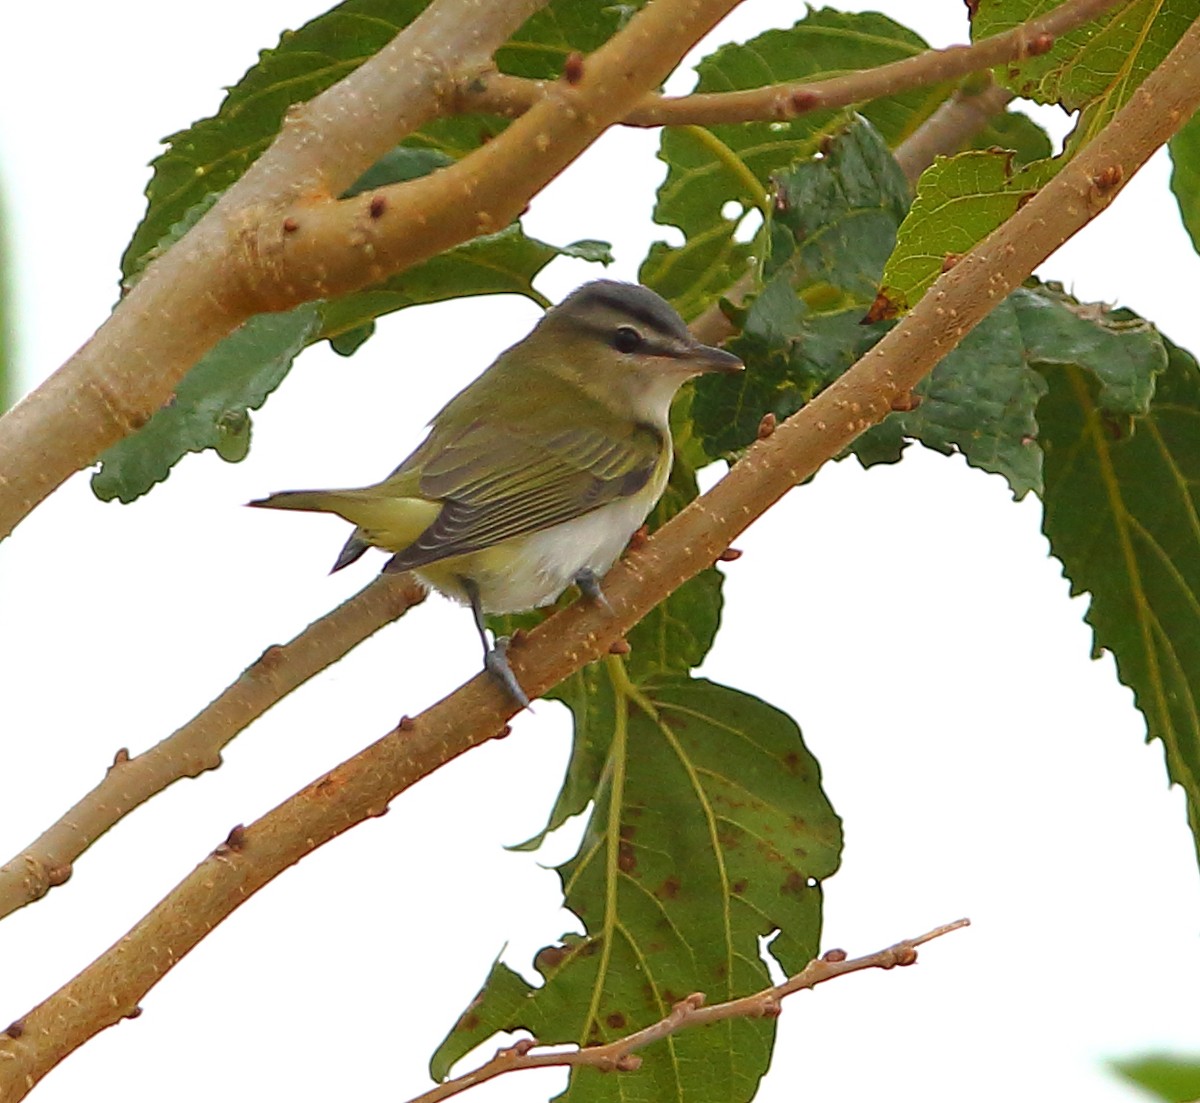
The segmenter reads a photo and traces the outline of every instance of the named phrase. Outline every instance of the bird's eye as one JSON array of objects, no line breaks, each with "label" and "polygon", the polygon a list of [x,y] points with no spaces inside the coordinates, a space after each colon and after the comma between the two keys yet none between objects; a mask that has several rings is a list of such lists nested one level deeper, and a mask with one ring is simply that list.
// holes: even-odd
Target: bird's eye
[{"label": "bird's eye", "polygon": [[629,326],[621,326],[616,329],[613,338],[613,345],[621,353],[631,353],[638,349],[643,343],[643,338],[637,330]]}]

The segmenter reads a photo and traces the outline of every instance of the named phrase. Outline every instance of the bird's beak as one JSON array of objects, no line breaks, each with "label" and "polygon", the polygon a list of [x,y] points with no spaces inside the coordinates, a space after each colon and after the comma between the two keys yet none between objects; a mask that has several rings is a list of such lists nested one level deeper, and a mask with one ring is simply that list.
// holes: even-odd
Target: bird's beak
[{"label": "bird's beak", "polygon": [[686,360],[695,372],[715,372],[729,374],[744,370],[744,365],[741,359],[729,351],[698,343],[686,353]]}]

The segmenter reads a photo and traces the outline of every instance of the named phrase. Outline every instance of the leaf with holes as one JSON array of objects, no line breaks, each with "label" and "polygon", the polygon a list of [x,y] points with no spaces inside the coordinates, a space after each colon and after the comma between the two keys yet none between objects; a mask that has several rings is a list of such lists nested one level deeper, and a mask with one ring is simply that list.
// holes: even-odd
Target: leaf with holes
[{"label": "leaf with holes", "polygon": [[[671,127],[663,130],[659,156],[669,165],[654,212],[655,221],[680,228],[686,240],[680,247],[656,242],[642,267],[640,279],[673,302],[690,319],[722,293],[745,271],[747,260],[760,246],[737,240],[739,223],[753,212],[765,213],[770,178],[796,161],[816,155],[827,135],[844,127],[844,113],[819,110],[788,120],[707,127]],[[744,44],[725,46],[699,63],[697,91],[726,91],[782,82],[815,80],[912,56],[927,48],[920,36],[876,13],[851,14],[824,9],[810,13],[790,29],[768,31]],[[874,101],[861,109],[891,146],[903,139],[944,100],[950,89],[940,85]],[[729,218],[724,212],[729,203],[748,213]]]},{"label": "leaf with holes", "polygon": [[1094,631],[1095,649],[1112,651],[1121,680],[1132,689],[1151,738],[1163,740],[1170,777],[1186,790],[1193,832],[1200,835],[1200,553],[1200,369],[1192,355],[1168,343],[1169,359],[1157,380],[1151,403],[1139,410],[1073,364],[1043,370],[1048,389],[1038,408],[1041,442],[1045,455],[1044,530],[1075,594],[1091,593],[1087,619]]},{"label": "leaf with holes", "polygon": [[[632,684],[618,659],[583,671],[580,697],[572,703],[577,719],[608,735],[591,819],[578,855],[561,867],[568,907],[583,919],[588,932],[541,951],[536,963],[546,982],[535,989],[506,966],[496,965],[483,990],[433,1057],[432,1072],[441,1080],[454,1062],[499,1030],[528,1029],[543,1043],[594,1044],[612,1040],[663,1018],[675,1001],[698,989],[713,1002],[756,991],[771,983],[758,950],[758,938],[779,931],[770,949],[788,973],[798,972],[817,951],[822,879],[835,872],[841,848],[840,824],[821,790],[818,768],[790,718],[755,698],[707,681],[672,675]],[[588,1068],[572,1074],[567,1099],[749,1101],[769,1063],[773,1021],[737,1019],[671,1037],[643,1054],[645,1062],[636,1077],[603,1077]]]},{"label": "leaf with holes", "polygon": [[[1019,95],[1043,103],[1058,103],[1069,111],[1082,111],[1068,148],[1076,150],[1092,138],[1128,100],[1144,79],[1161,61],[1200,12],[1200,0],[1135,0],[1112,7],[1090,22],[1058,38],[1049,52],[1010,64],[1003,75],[1007,86]],[[980,0],[972,22],[972,37],[976,40],[1011,29],[1060,5],[1061,0]]]},{"label": "leaf with holes", "polygon": [[796,165],[777,177],[767,237],[771,247],[765,263],[765,284],[743,317],[740,335],[727,346],[743,358],[748,370],[736,375],[703,377],[697,381],[692,409],[696,434],[710,456],[725,455],[752,443],[763,415],[769,411],[783,420],[836,378],[878,340],[887,326],[862,324],[909,201],[907,183],[881,137],[870,124],[860,118],[827,143],[824,157]]},{"label": "leaf with holes", "polygon": [[1041,371],[1053,365],[1075,365],[1091,373],[1103,385],[1106,408],[1126,418],[1148,410],[1156,378],[1166,360],[1162,338],[1151,324],[1128,312],[1115,312],[1094,304],[1081,304],[1054,287],[1036,286],[1015,291],[976,327],[915,389],[920,401],[912,410],[896,412],[858,438],[851,448],[864,464],[896,461],[908,440],[918,441],[945,454],[960,451],[973,466],[1005,476],[1017,498],[1043,490],[1043,462],[1037,408],[1046,387]]}]

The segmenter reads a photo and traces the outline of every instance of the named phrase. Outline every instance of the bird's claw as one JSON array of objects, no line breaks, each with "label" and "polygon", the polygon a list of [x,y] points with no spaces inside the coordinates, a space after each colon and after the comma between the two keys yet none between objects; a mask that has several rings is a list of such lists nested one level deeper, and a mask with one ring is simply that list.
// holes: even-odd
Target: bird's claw
[{"label": "bird's claw", "polygon": [[530,700],[520,685],[507,659],[507,652],[510,641],[509,637],[499,637],[485,655],[484,665],[488,673],[497,680],[513,700],[522,708],[529,708]]},{"label": "bird's claw", "polygon": [[573,581],[585,598],[606,611],[612,613],[612,608],[601,588],[600,580],[595,571],[589,568],[583,568],[575,574]]}]

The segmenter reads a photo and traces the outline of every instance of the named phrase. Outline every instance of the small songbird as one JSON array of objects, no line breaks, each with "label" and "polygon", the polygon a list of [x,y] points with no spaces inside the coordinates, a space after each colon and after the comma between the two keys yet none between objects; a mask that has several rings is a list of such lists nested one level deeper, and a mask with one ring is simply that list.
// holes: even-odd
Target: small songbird
[{"label": "small songbird", "polygon": [[485,666],[523,707],[529,703],[506,658],[506,637],[489,646],[483,614],[521,612],[553,602],[573,582],[588,598],[606,605],[599,582],[665,491],[673,452],[668,418],[672,400],[683,381],[705,371],[740,371],[744,365],[734,354],[697,342],[674,309],[656,293],[638,285],[598,279],[579,288],[545,315],[525,339],[508,349],[433,418],[427,439],[384,481],[359,489],[282,492],[249,504],[260,507],[334,512],[357,526],[332,567],[336,571],[354,562],[372,545],[395,553],[385,571],[413,570],[427,584],[471,607],[484,646]]}]

